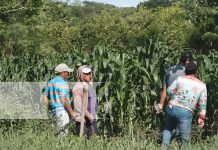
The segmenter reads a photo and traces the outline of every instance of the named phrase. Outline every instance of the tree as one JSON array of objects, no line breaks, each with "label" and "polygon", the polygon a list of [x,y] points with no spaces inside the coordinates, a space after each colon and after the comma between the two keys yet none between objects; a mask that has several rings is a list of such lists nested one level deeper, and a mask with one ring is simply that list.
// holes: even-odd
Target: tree
[{"label": "tree", "polygon": [[149,0],[147,1],[146,1],[139,3],[140,4],[136,7],[142,7],[140,6],[145,7],[152,8],[163,7],[167,7],[171,6],[171,0]]}]

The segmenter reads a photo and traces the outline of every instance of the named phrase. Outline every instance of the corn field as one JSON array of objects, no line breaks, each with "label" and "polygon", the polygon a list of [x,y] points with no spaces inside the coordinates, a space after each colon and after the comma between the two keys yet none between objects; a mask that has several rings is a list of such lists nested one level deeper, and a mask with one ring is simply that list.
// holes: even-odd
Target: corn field
[{"label": "corn field", "polygon": [[[151,41],[145,48],[139,47],[134,50],[119,51],[105,46],[96,46],[94,51],[89,53],[80,49],[72,49],[72,53],[59,53],[55,52],[49,56],[45,56],[34,53],[24,53],[17,56],[9,56],[1,55],[0,76],[1,82],[21,82],[25,81],[32,82],[46,82],[54,76],[54,67],[60,63],[66,63],[71,67],[76,69],[79,65],[88,64],[93,68],[95,77],[94,81],[100,83],[97,87],[97,92],[99,104],[98,112],[99,118],[99,125],[101,133],[104,137],[111,136],[122,136],[127,135],[130,137],[146,137],[151,139],[161,135],[159,135],[163,122],[163,117],[156,115],[153,108],[154,104],[159,102],[161,83],[165,72],[169,66],[177,63],[183,51],[179,51],[172,48],[162,46],[160,42],[155,43]],[[198,65],[199,71],[199,77],[207,84],[208,92],[208,101],[206,125],[205,129],[200,131],[196,130],[197,135],[201,134],[212,135],[217,134],[218,126],[218,51],[212,50],[207,55],[200,52],[191,51]],[[0,122],[2,131],[6,131],[19,130],[26,126],[34,129],[38,128],[43,131],[45,126],[49,128],[50,122],[47,120],[34,120],[29,124],[30,120],[8,120],[4,119]],[[70,82],[76,82],[76,74],[74,71],[69,79]]]}]

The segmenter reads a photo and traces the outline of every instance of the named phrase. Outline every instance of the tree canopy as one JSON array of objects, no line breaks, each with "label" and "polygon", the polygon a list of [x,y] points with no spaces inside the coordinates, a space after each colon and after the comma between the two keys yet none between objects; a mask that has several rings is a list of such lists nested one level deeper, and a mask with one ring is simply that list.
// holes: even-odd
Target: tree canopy
[{"label": "tree canopy", "polygon": [[79,47],[86,51],[92,51],[95,46],[99,44],[105,44],[122,51],[134,49],[140,47],[146,46],[149,40],[160,41],[166,45],[178,49],[191,48],[206,52],[212,49],[218,49],[218,11],[216,1],[193,1],[187,0],[177,1],[163,0],[165,1],[154,0],[146,1],[138,5],[138,8],[119,8],[112,5],[98,3],[85,1],[80,5],[75,4],[69,5],[66,3],[54,2],[43,0],[33,1],[35,0],[10,0],[10,4],[7,0],[2,0],[0,7],[0,48],[2,52],[12,55],[17,55],[24,51],[28,51],[37,52],[43,54],[48,54],[52,51],[68,52],[72,51],[73,47]]}]

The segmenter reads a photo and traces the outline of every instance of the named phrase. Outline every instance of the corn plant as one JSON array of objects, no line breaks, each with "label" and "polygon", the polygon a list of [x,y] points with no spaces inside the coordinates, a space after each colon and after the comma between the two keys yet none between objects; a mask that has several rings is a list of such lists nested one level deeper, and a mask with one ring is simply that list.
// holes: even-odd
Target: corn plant
[{"label": "corn plant", "polygon": [[[131,138],[142,129],[146,132],[148,132],[152,129],[159,129],[162,124],[161,118],[157,117],[153,111],[153,105],[159,101],[161,84],[165,71],[169,66],[177,63],[182,52],[166,46],[163,46],[161,42],[156,42],[150,41],[146,47],[138,47],[137,49],[125,51],[121,51],[104,46],[96,46],[95,50],[91,52],[88,52],[78,48],[72,49],[72,52],[68,53],[55,52],[49,56],[45,56],[35,53],[23,53],[17,56],[9,57],[1,54],[0,77],[1,82],[12,82],[24,81],[35,82],[44,81],[46,82],[54,76],[54,67],[58,64],[63,62],[76,69],[79,65],[86,64],[90,65],[94,71],[94,81],[99,83],[97,87],[97,92],[99,103],[99,108],[98,112],[99,116],[99,125],[103,135],[121,135],[128,134]],[[218,106],[217,99],[218,95],[217,90],[217,79],[218,81],[217,68],[218,60],[216,51],[211,51],[209,55],[196,52],[194,54],[199,67],[199,77],[207,84],[208,90],[208,128],[212,128],[215,129],[217,117],[217,112]],[[77,80],[75,71],[68,80],[71,82],[75,82]],[[3,120],[2,124],[8,126],[12,126],[10,125]]]}]

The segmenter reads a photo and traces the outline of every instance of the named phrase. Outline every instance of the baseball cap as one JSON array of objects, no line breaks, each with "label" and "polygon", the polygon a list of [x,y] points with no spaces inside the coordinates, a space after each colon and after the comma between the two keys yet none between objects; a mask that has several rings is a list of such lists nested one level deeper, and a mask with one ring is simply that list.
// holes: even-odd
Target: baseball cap
[{"label": "baseball cap", "polygon": [[57,65],[55,69],[55,72],[59,73],[62,72],[66,71],[69,72],[73,72],[73,69],[69,68],[66,64],[62,63],[58,65]]},{"label": "baseball cap", "polygon": [[82,72],[84,73],[88,73],[92,72],[91,68],[87,67],[83,68]]}]

